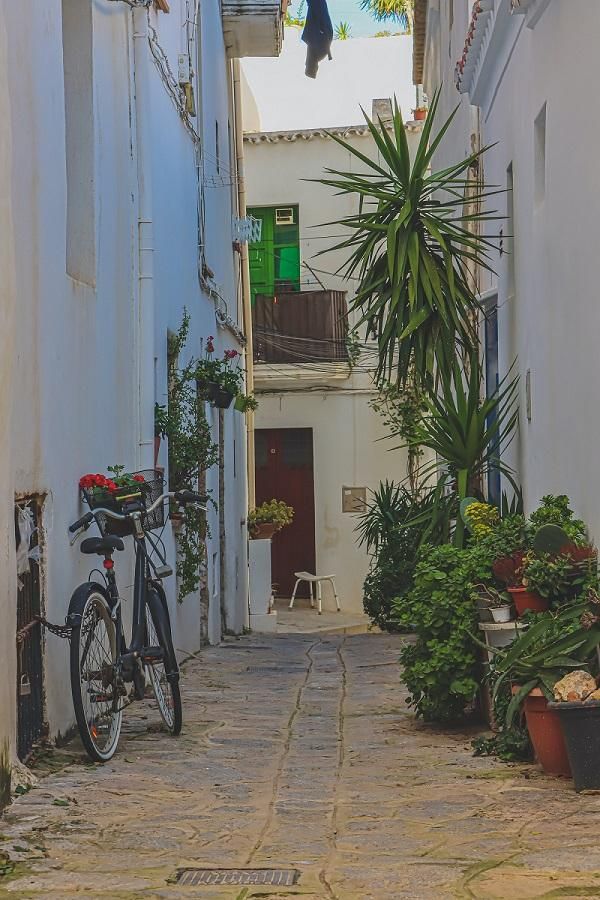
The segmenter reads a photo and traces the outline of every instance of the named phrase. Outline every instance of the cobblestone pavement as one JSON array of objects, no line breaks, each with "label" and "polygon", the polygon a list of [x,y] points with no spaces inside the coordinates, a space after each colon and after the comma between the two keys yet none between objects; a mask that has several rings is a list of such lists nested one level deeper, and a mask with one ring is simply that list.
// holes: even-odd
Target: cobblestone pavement
[{"label": "cobblestone pavement", "polygon": [[[2,848],[17,862],[13,872],[0,878],[0,896],[56,900],[78,895],[94,898],[251,898],[266,894],[285,900],[299,895],[310,900],[483,898],[599,897],[600,893],[600,796],[576,796],[568,782],[543,777],[534,767],[509,766],[470,756],[470,733],[436,731],[416,722],[405,705],[396,662],[401,638],[383,635],[295,635],[252,636],[203,652],[184,669],[186,728],[178,740],[161,733],[151,701],[128,710],[128,726],[117,757],[105,766],[83,765],[78,748],[53,755],[45,764],[57,769],[7,810],[0,824]],[[278,867],[297,869],[301,876],[294,887],[186,887],[173,882],[178,868]]]}]

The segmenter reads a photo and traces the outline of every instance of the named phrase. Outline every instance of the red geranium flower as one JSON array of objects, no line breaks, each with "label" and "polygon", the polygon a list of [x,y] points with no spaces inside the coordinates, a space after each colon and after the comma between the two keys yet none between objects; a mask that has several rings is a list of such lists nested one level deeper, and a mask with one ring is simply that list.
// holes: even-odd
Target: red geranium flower
[{"label": "red geranium flower", "polygon": [[144,476],[137,474],[139,475],[134,475],[133,478],[136,482],[142,483],[145,481]]}]

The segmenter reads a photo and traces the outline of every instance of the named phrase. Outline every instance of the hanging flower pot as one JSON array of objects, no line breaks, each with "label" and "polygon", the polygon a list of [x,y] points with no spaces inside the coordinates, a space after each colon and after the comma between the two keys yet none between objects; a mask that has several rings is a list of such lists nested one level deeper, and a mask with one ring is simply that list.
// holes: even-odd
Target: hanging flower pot
[{"label": "hanging flower pot", "polygon": [[509,587],[508,590],[514,602],[517,613],[521,617],[526,611],[543,612],[549,610],[549,600],[534,592],[530,591],[524,587]]},{"label": "hanging flower pot", "polygon": [[230,391],[221,387],[220,385],[217,385],[217,391],[214,392],[214,396],[210,398],[215,407],[221,409],[226,409],[230,407],[235,395]]},{"label": "hanging flower pot", "polygon": [[258,540],[270,540],[279,529],[278,525],[273,522],[264,522],[260,523],[257,523],[251,527],[250,534],[251,539]]},{"label": "hanging flower pot", "polygon": [[206,379],[197,379],[197,389],[200,397],[214,403],[221,389],[219,383]]},{"label": "hanging flower pot", "polygon": [[[527,727],[535,753],[535,757],[546,774],[558,776],[571,777],[571,769],[568,755],[559,715],[553,707],[557,704],[549,704],[545,696],[539,688],[535,688],[526,697],[523,705]],[[518,686],[513,686],[512,690],[513,694],[518,693]]]},{"label": "hanging flower pot", "polygon": [[577,792],[589,790],[600,791],[600,701],[586,701],[584,702],[557,702],[549,704],[550,711],[558,717],[562,729],[575,786]]}]

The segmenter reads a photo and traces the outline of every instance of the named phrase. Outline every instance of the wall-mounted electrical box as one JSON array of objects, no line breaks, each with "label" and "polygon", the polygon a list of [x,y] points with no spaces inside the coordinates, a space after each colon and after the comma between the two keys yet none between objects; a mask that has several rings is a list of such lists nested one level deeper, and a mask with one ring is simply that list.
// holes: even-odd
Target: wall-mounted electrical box
[{"label": "wall-mounted electrical box", "polygon": [[342,489],[342,513],[362,513],[366,511],[367,497],[367,487],[350,487],[344,486]]}]

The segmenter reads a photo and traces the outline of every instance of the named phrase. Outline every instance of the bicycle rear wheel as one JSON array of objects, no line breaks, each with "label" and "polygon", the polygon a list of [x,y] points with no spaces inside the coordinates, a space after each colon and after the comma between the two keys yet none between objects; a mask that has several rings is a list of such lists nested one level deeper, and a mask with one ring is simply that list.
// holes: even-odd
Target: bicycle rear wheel
[{"label": "bicycle rear wheel", "polygon": [[118,654],[116,631],[106,599],[100,591],[92,591],[86,599],[81,615],[80,623],[73,628],[71,639],[70,661],[72,694],[77,724],[84,747],[92,760],[102,762],[108,761],[115,753],[120,735],[122,719],[122,700],[118,688],[115,667]]},{"label": "bicycle rear wheel", "polygon": [[[156,701],[163,721],[170,733],[175,736],[180,734],[182,727],[182,703],[179,682],[168,678],[164,661],[169,659],[172,653],[172,647],[165,647],[158,636],[165,631],[155,619],[158,614],[154,607],[146,605],[146,622],[147,646],[162,647],[164,654],[163,660],[147,663],[148,673]],[[170,634],[170,627],[167,621],[168,630]]]}]

